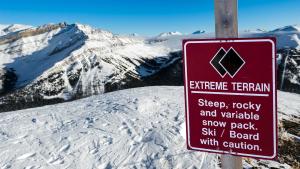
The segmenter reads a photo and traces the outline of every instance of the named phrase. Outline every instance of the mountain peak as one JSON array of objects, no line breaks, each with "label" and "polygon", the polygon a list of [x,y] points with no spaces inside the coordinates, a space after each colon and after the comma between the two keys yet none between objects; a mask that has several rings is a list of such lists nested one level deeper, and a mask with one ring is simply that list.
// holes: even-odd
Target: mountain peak
[{"label": "mountain peak", "polygon": [[177,31],[172,31],[170,32],[165,32],[158,35],[158,37],[165,37],[175,35],[182,35],[182,33]]},{"label": "mountain peak", "polygon": [[270,32],[300,32],[300,26],[298,25],[290,25],[286,26],[276,29]]},{"label": "mountain peak", "polygon": [[0,25],[0,36],[1,36],[14,32],[20,31],[31,28],[34,26],[19,24],[12,24],[10,25]]},{"label": "mountain peak", "polygon": [[134,37],[139,36],[140,35],[136,33],[132,33],[128,35]]},{"label": "mountain peak", "polygon": [[248,29],[247,29],[242,32],[251,33],[263,33],[267,32],[267,30],[259,28],[258,28],[254,30]]},{"label": "mountain peak", "polygon": [[19,24],[10,24],[12,25],[8,25],[4,30],[10,31],[14,31],[30,28],[34,26]]},{"label": "mountain peak", "polygon": [[98,35],[96,36],[102,35],[108,37],[114,37],[112,36],[116,35],[111,32],[103,29],[91,27],[90,25],[87,25],[79,23],[73,23],[75,24],[71,24],[73,25],[78,29],[86,34],[87,35],[94,36]]},{"label": "mountain peak", "polygon": [[203,30],[198,30],[192,33],[193,34],[201,34],[206,32]]}]

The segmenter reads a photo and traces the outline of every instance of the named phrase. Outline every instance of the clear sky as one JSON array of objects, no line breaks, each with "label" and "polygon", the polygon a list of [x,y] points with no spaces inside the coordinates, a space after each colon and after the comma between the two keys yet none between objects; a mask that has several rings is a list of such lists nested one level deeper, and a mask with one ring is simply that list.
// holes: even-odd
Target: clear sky
[{"label": "clear sky", "polygon": [[[185,33],[192,33],[193,31],[201,29],[210,32],[214,32],[214,7],[213,0],[1,0],[0,5],[0,24],[8,24],[17,23],[37,26],[47,23],[56,23],[64,21],[71,23],[77,22],[112,31],[112,32],[124,34],[131,33],[137,33],[143,35],[155,35],[161,32],[172,31],[179,31]],[[238,0],[238,21],[240,30],[261,28],[269,30],[283,26],[296,24],[300,24],[300,0]]]}]

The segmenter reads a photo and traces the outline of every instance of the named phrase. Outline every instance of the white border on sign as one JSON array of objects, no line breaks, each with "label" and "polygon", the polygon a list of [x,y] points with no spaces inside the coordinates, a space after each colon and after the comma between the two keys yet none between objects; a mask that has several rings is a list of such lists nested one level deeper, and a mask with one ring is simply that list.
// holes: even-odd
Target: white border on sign
[{"label": "white border on sign", "polygon": [[[275,69],[276,65],[275,60],[275,45],[273,41],[269,39],[239,39],[235,40],[213,40],[193,41],[187,41],[184,45],[184,56],[185,78],[186,88],[185,86],[186,103],[187,127],[188,141],[189,147],[196,150],[200,150],[209,152],[222,153],[252,157],[269,159],[273,159],[276,155],[277,154],[276,141],[277,137],[276,136],[276,123],[277,125],[276,116],[276,96],[275,75]],[[187,51],[186,48],[188,44],[203,43],[228,43],[231,42],[235,42],[239,43],[246,42],[270,42],[272,45],[272,67],[273,97],[273,139],[274,151],[273,149],[274,154],[271,156],[264,156],[252,154],[238,153],[226,151],[216,150],[206,149],[202,148],[192,147],[190,143],[190,138],[189,117],[189,109],[188,92],[188,88],[187,83],[188,85],[187,70],[187,59],[186,55]]]}]

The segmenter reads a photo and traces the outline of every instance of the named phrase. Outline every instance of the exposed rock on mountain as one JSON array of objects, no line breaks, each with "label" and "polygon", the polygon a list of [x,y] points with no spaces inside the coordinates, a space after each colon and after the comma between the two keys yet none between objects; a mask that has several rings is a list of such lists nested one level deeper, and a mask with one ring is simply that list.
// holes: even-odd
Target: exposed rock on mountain
[{"label": "exposed rock on mountain", "polygon": [[[153,44],[151,45],[142,39],[129,36],[118,36],[106,31],[92,28],[86,25],[61,23],[41,26],[42,27],[28,29],[0,37],[0,47],[1,63],[3,70],[1,81],[2,81],[2,96],[0,99],[2,103],[1,110],[3,111],[22,107],[32,107],[29,105],[42,105],[46,103],[65,101],[124,88],[146,85],[143,81],[143,79],[156,73],[165,67],[173,63],[181,57],[180,55],[172,54],[170,49],[164,46]],[[11,77],[12,71],[15,76]],[[9,84],[9,88],[4,86]]]}]

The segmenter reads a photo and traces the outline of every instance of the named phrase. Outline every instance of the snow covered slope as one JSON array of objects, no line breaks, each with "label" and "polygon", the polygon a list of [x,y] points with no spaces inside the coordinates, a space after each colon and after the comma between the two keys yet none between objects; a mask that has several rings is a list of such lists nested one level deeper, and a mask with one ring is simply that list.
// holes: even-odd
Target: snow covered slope
[{"label": "snow covered slope", "polygon": [[[183,87],[146,87],[119,91],[91,97],[71,102],[20,111],[0,113],[0,168],[50,168],[113,169],[117,168],[160,169],[212,169],[219,168],[219,160],[217,155],[190,151],[186,150],[185,137]],[[299,119],[299,103],[300,95],[279,92],[279,105],[280,119]],[[255,166],[265,168],[271,167],[278,168],[291,168],[286,164],[281,164],[277,162],[249,160],[244,161],[244,166],[249,168]]]},{"label": "snow covered slope", "polygon": [[178,86],[175,90],[171,87],[155,87],[151,88],[143,88],[126,90],[92,97],[72,102],[32,109],[14,112],[0,113],[0,168],[79,168],[83,169],[92,168],[97,168],[101,169],[110,168],[143,168],[147,169],[152,168],[176,168],[180,169],[187,168],[218,168],[218,163],[217,156],[187,151],[185,145],[183,123],[184,119],[183,106],[183,100],[177,98],[182,98],[183,88]]}]

